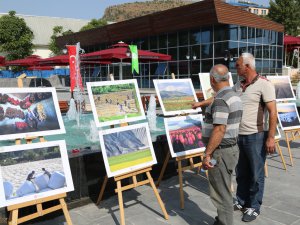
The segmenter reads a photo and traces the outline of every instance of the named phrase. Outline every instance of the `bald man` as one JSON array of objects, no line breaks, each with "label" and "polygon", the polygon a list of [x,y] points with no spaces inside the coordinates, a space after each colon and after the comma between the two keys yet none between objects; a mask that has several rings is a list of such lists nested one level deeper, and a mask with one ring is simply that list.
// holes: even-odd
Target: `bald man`
[{"label": "bald man", "polygon": [[[210,105],[206,108],[203,128],[202,139],[206,145],[205,156],[202,163],[204,168],[208,169],[210,193],[211,200],[217,209],[218,216],[216,218],[214,225],[233,225],[233,199],[231,189],[232,172],[234,171],[238,160],[239,152],[237,141],[239,129],[239,125],[242,117],[242,103],[237,93],[233,91],[229,84],[229,74],[226,66],[219,64],[212,67],[210,74],[210,80],[211,86],[216,93]],[[216,164],[214,166],[211,162],[212,158],[216,160]],[[200,103],[195,103],[192,108],[197,108]]]}]

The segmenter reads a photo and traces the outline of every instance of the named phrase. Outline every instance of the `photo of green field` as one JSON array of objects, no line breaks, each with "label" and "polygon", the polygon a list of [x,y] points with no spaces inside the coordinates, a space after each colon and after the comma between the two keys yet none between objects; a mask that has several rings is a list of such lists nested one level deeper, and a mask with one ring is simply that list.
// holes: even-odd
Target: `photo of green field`
[{"label": "photo of green field", "polygon": [[150,162],[153,160],[150,149],[149,148],[142,151],[128,153],[123,155],[113,156],[107,159],[110,167],[110,170],[113,172],[123,169],[128,168],[141,164],[145,163]]},{"label": "photo of green field", "polygon": [[150,165],[156,162],[155,156],[153,150],[149,129],[147,129],[148,124],[138,124],[125,127],[114,128],[108,133],[102,136],[100,131],[100,138],[104,138],[102,140],[100,139],[103,157],[105,161],[106,170],[108,175],[113,174],[113,176],[121,174],[127,172],[131,171],[132,169],[141,168],[146,165]]},{"label": "photo of green field", "polygon": [[93,99],[95,106],[99,122],[104,122],[124,119],[127,118],[132,118],[142,116],[141,107],[138,100],[135,84],[133,83],[129,83],[125,84],[120,84],[101,86],[94,86],[91,88],[92,90]]},{"label": "photo of green field", "polygon": [[165,111],[169,112],[172,111],[189,110],[191,109],[191,105],[195,102],[195,98],[192,85],[191,86],[191,82],[187,81],[177,82],[171,80],[168,82],[158,83],[157,85],[159,92]]}]

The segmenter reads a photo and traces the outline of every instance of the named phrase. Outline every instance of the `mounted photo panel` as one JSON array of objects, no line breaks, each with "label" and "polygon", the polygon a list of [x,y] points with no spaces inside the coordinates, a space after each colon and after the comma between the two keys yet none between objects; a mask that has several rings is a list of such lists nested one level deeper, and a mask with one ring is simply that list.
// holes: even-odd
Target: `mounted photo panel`
[{"label": "mounted photo panel", "polygon": [[164,115],[176,115],[184,113],[191,113],[202,112],[200,107],[196,109],[192,109],[192,104],[198,101],[191,79],[167,79],[165,80],[153,80],[157,95]]},{"label": "mounted photo panel", "polygon": [[35,136],[42,136],[65,133],[65,129],[59,106],[55,88],[0,88],[0,140],[23,138]]},{"label": "mounted photo panel", "polygon": [[296,99],[295,96],[289,76],[267,76],[267,79],[271,81],[273,84],[275,88],[276,97],[276,101],[281,101],[294,100]]},{"label": "mounted photo panel", "polygon": [[296,105],[295,103],[278,103],[277,106],[278,119],[282,129],[283,130],[299,129],[300,127],[300,121]]},{"label": "mounted photo panel", "polygon": [[130,80],[107,81],[101,82],[87,82],[87,88],[92,110],[94,117],[95,122],[97,127],[100,127],[117,124],[136,121],[145,119],[145,114],[143,109],[140,95],[136,79]]},{"label": "mounted photo panel", "polygon": [[[214,91],[211,86],[210,81],[210,74],[208,73],[199,73],[199,77],[202,91],[203,92],[203,96],[205,100],[210,98],[214,96]],[[232,88],[234,86],[232,76],[230,71],[229,74],[229,83]]]},{"label": "mounted photo panel", "polygon": [[67,192],[74,190],[65,141],[56,141],[19,145],[0,147],[0,207],[8,206],[55,195]]},{"label": "mounted photo panel", "polygon": [[154,151],[152,144],[148,123],[141,123],[139,124],[105,130],[100,130],[99,133],[100,143],[105,166],[108,177],[112,177],[150,166],[157,163]]},{"label": "mounted photo panel", "polygon": [[202,126],[203,120],[201,114],[196,115],[184,116],[179,117],[165,118],[164,121],[166,130],[167,138],[170,150],[172,157],[177,157],[194,153],[203,152],[205,149],[204,143],[202,141]]}]

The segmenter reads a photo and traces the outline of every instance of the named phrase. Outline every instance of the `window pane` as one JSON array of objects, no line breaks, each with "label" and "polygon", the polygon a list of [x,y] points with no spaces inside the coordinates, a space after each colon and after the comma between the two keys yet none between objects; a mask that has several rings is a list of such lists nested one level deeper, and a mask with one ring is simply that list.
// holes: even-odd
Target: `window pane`
[{"label": "window pane", "polygon": [[247,27],[240,27],[239,36],[239,40],[241,41],[245,41],[246,43],[248,38],[247,33]]},{"label": "window pane", "polygon": [[263,37],[263,30],[262,29],[258,29],[257,27],[256,32],[256,43],[263,43],[263,39],[262,41]]},{"label": "window pane", "polygon": [[172,33],[174,34],[169,34],[168,37],[168,47],[177,47],[177,33]]},{"label": "window pane", "polygon": [[214,57],[217,58],[221,57],[224,58],[227,53],[228,49],[229,51],[228,47],[229,43],[227,42],[217,42],[219,43],[215,43],[215,49],[214,47],[215,52]]},{"label": "window pane", "polygon": [[179,41],[179,46],[183,46],[188,45],[189,36],[188,35],[188,31],[184,32],[180,32],[178,35]]},{"label": "window pane", "polygon": [[167,48],[167,35],[165,34],[166,35],[161,35],[158,37],[159,43],[159,48]]},{"label": "window pane", "polygon": [[254,57],[257,58],[262,58],[262,50],[263,50],[261,45],[257,45],[256,44],[255,53]]},{"label": "window pane", "polygon": [[271,38],[270,31],[268,30],[263,30],[263,36],[262,43],[265,44],[270,44],[270,36]]},{"label": "window pane", "polygon": [[277,41],[278,45],[283,45],[283,33],[282,32],[278,32],[278,40]]},{"label": "window pane", "polygon": [[179,75],[183,75],[186,74],[184,75],[188,74],[188,67],[189,61],[180,61],[179,64]]},{"label": "window pane", "polygon": [[211,67],[212,69],[213,64],[213,60],[202,60],[201,63],[202,64],[201,67],[201,72],[204,73],[210,72]]},{"label": "window pane", "polygon": [[214,42],[229,40],[229,27],[228,25],[224,25],[222,26],[215,26],[214,29]]},{"label": "window pane", "polygon": [[239,55],[240,55],[245,52],[247,52],[247,43],[241,42],[239,42]]},{"label": "window pane", "polygon": [[158,45],[157,36],[152,36],[154,37],[150,37],[150,49],[158,49]]},{"label": "window pane", "polygon": [[178,73],[178,69],[177,62],[169,62],[169,71],[170,69],[169,74],[174,73],[176,76]]},{"label": "window pane", "polygon": [[213,56],[213,45],[211,44],[205,44],[201,46],[201,57],[202,59],[207,58],[212,58]]},{"label": "window pane", "polygon": [[200,59],[200,45],[194,45],[196,46],[192,46],[190,49],[192,50],[190,52],[191,56],[193,59],[193,61],[196,56],[196,59]]},{"label": "window pane", "polygon": [[269,45],[264,45],[263,48],[263,58],[265,59],[269,59],[270,57],[270,50]]},{"label": "window pane", "polygon": [[150,39],[146,38],[142,41],[141,42],[141,48],[139,49],[148,50],[149,48],[149,40]]},{"label": "window pane", "polygon": [[279,47],[278,45],[277,50],[277,59],[282,60],[283,60],[283,52],[282,47]]},{"label": "window pane", "polygon": [[201,31],[201,39],[202,43],[206,43],[213,42],[213,31],[212,27],[207,27],[209,28],[202,28]]},{"label": "window pane", "polygon": [[177,48],[169,48],[168,50],[168,54],[172,56],[172,60],[177,60],[178,59],[177,54]]},{"label": "window pane", "polygon": [[191,62],[191,73],[194,75],[198,75],[198,74],[200,71],[200,60],[191,60],[190,64]]},{"label": "window pane", "polygon": [[200,30],[194,30],[196,31],[191,31],[190,34],[190,45],[201,44],[201,34]]},{"label": "window pane", "polygon": [[179,50],[179,59],[182,60],[187,60],[186,56],[190,56],[190,54],[188,48],[189,47],[180,47]]}]

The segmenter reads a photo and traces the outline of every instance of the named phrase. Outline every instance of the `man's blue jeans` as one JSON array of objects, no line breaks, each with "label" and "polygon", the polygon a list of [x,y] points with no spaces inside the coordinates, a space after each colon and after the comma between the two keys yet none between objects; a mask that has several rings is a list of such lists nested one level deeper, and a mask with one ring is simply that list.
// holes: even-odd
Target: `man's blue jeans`
[{"label": "man's blue jeans", "polygon": [[265,143],[267,136],[267,132],[262,132],[249,135],[239,135],[238,143],[240,151],[238,163],[236,168],[236,172],[237,190],[236,196],[239,202],[243,207],[252,208],[257,209],[255,210],[260,211],[260,207],[262,203],[264,188],[265,177],[264,170],[264,166],[266,158],[266,154]]}]

